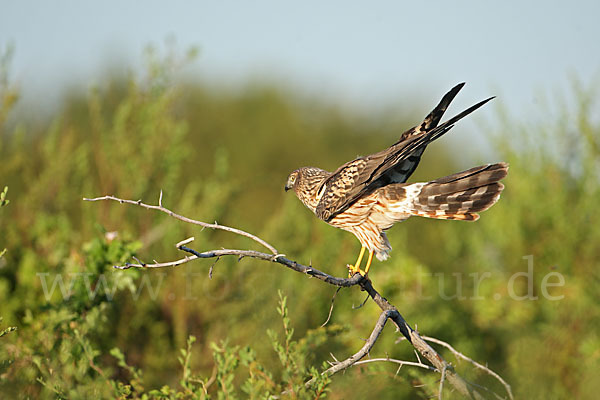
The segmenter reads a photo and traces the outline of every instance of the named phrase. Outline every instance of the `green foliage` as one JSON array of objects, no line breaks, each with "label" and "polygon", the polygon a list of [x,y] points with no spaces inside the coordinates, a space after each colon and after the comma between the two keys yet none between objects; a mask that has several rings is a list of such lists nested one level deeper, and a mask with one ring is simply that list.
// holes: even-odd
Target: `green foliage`
[{"label": "green foliage", "polygon": [[[278,291],[279,299],[279,306],[277,311],[282,316],[284,342],[280,343],[275,332],[271,330],[266,331],[269,337],[277,354],[282,367],[281,372],[281,376],[284,381],[289,383],[284,386],[285,392],[295,397],[325,397],[325,392],[329,381],[328,377],[322,377],[318,370],[307,362],[308,351],[300,346],[298,342],[292,340],[294,334],[294,330],[291,326],[291,321],[288,315],[287,299],[280,290]],[[307,377],[316,378],[317,382],[310,387],[306,387]]]},{"label": "green foliage", "polygon": [[[9,333],[17,330],[17,328],[15,327],[10,327],[0,330],[0,337],[2,337]],[[0,322],[2,322],[2,317],[0,317]]]},{"label": "green foliage", "polygon": [[[4,373],[10,366],[14,361],[13,359],[6,359],[2,358],[1,360],[0,358],[0,375]],[[1,338],[6,335],[17,330],[17,327],[11,326],[8,327],[3,329],[0,329],[0,338]],[[0,318],[0,322],[1,324],[3,318],[1,316]]]},{"label": "green foliage", "polygon": [[[193,371],[191,366],[192,348],[197,339],[193,335],[188,338],[186,348],[180,350],[179,362],[183,371],[178,388],[173,388],[166,384],[159,389],[145,391],[142,371],[127,364],[124,354],[116,347],[109,352],[118,362],[118,366],[127,371],[130,377],[127,381],[110,380],[115,398],[156,399],[204,399],[271,398],[281,396],[299,398],[324,398],[330,380],[313,367],[308,370],[298,370],[298,361],[306,357],[291,339],[292,334],[287,315],[286,299],[280,292],[280,305],[278,309],[284,321],[284,334],[285,348],[280,345],[278,335],[270,331],[269,336],[274,347],[280,358],[283,373],[277,374],[270,372],[258,361],[256,352],[249,346],[243,348],[229,345],[227,341],[222,341],[221,344],[211,343],[214,360],[212,376],[208,378],[202,378]],[[304,382],[313,377],[316,382],[309,388],[305,387]],[[240,371],[240,367],[244,367],[244,371]]]},{"label": "green foliage", "polygon": [[[127,287],[126,281],[131,283],[131,278],[121,273],[106,275],[104,271],[89,269],[87,273],[79,274],[71,273],[69,284],[62,281],[64,275],[57,275],[52,284],[47,284],[48,276],[44,275],[40,277],[46,302],[40,304],[41,309],[26,309],[20,324],[21,333],[14,345],[21,357],[16,360],[14,368],[8,371],[10,380],[25,386],[31,395],[52,393],[59,398],[92,397],[107,393],[108,386],[103,385],[96,377],[106,380],[110,373],[98,364],[100,356],[105,353],[98,348],[102,342],[101,337],[107,330],[100,327],[108,325],[113,294]],[[130,256],[130,244],[114,242],[101,244],[95,239],[86,248],[84,255],[88,266],[93,267],[95,261],[104,266],[108,263],[121,262]],[[9,386],[4,388],[8,394],[17,389]],[[41,387],[30,386],[33,381],[39,382]],[[66,260],[66,264],[73,264],[75,260]],[[103,260],[96,259],[100,255],[105,256]]]},{"label": "green foliage", "polygon": [[5,186],[3,191],[0,194],[0,207],[2,207],[8,205],[10,202],[6,197],[8,191],[8,187],[6,186]]},{"label": "green foliage", "polygon": [[[251,86],[237,92],[207,88],[191,81],[178,87],[170,72],[191,59],[169,55],[163,60],[150,49],[148,70],[140,77],[107,80],[85,96],[71,94],[51,121],[35,124],[26,115],[7,118],[18,96],[8,78],[5,61],[1,61],[0,180],[17,200],[2,208],[0,222],[2,246],[9,249],[0,260],[0,304],[7,325],[0,340],[0,392],[3,398],[265,398],[285,392],[291,398],[428,398],[437,393],[439,375],[407,368],[400,371],[388,363],[362,365],[330,378],[320,375],[331,353],[340,359],[354,353],[371,330],[380,310],[369,302],[359,310],[351,308],[365,300],[358,288],[339,291],[329,324],[323,328],[335,289],[282,268],[249,259],[222,258],[215,266],[211,280],[206,273],[215,260],[197,261],[172,270],[113,270],[135,256],[144,261],[181,258],[173,243],[194,235],[197,249],[257,248],[254,242],[223,232],[198,229],[149,210],[108,202],[85,203],[80,199],[107,194],[153,202],[162,188],[164,206],[189,217],[232,225],[258,234],[294,259],[340,276],[359,250],[355,237],[317,221],[296,199],[282,192],[288,172],[305,164],[332,169],[360,153],[366,154],[392,143],[402,130],[416,121],[396,117],[352,115],[323,103],[265,87]],[[596,212],[600,189],[598,170],[600,128],[594,118],[599,90],[574,83],[577,108],[545,111],[547,125],[523,124],[504,116],[496,143],[497,158],[512,164],[501,200],[475,224],[413,218],[393,228],[388,235],[394,249],[388,262],[374,265],[370,274],[375,286],[424,334],[441,338],[474,359],[488,364],[510,382],[519,398],[594,398],[600,388],[595,372],[600,366],[600,299],[597,288],[600,283],[600,213]],[[415,180],[432,179],[459,170],[442,144],[426,152]],[[387,327],[371,354],[412,360],[412,348]],[[465,363],[456,363],[457,372],[502,394],[502,387]],[[459,124],[450,135],[462,135]],[[7,204],[5,188],[0,201]]]}]

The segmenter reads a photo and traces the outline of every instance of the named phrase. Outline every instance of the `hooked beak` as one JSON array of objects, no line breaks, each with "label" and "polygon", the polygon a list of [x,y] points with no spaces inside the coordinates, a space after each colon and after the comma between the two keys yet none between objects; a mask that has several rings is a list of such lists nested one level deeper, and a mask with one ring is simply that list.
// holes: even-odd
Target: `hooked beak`
[{"label": "hooked beak", "polygon": [[284,189],[286,192],[292,188],[286,183],[285,187],[284,188]]}]

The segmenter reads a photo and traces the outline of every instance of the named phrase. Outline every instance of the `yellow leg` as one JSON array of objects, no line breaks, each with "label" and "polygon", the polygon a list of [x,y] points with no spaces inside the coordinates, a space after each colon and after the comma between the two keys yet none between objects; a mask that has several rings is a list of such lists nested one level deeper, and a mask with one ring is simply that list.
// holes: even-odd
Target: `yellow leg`
[{"label": "yellow leg", "polygon": [[373,250],[370,250],[365,270],[365,274],[363,275],[367,275],[369,271],[371,263],[373,258],[374,252]]},{"label": "yellow leg", "polygon": [[360,252],[357,260],[354,266],[349,266],[349,277],[352,277],[356,272],[360,272],[360,265],[366,249],[363,245]]}]

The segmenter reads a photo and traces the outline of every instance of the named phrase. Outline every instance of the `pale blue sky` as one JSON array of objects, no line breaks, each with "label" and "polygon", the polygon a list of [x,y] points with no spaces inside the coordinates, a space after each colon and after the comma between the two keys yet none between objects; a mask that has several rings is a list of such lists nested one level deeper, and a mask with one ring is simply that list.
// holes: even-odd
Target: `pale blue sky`
[{"label": "pale blue sky", "polygon": [[43,99],[54,102],[66,86],[98,84],[106,67],[118,63],[125,68],[140,63],[142,50],[149,43],[162,44],[167,36],[174,35],[180,49],[196,44],[202,52],[193,67],[194,73],[206,80],[235,86],[251,79],[271,79],[313,95],[322,95],[339,103],[362,107],[386,105],[419,91],[419,103],[426,101],[433,105],[444,92],[458,82],[467,81],[468,85],[456,102],[458,108],[493,94],[510,110],[518,114],[536,108],[541,89],[550,92],[567,89],[570,75],[575,74],[585,83],[600,77],[600,1],[438,1],[275,1],[134,1],[130,0],[74,1],[0,0],[0,44],[14,43],[16,50],[13,65],[13,75],[22,87],[25,102]]}]

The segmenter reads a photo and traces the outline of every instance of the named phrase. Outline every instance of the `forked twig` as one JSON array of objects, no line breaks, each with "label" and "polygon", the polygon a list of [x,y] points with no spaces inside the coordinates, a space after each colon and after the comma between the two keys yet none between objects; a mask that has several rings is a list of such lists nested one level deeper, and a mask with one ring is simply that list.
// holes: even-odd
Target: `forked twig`
[{"label": "forked twig", "polygon": [[326,320],[321,326],[321,327],[325,327],[329,321],[331,317],[333,311],[335,299],[338,293],[341,289],[341,287],[338,287],[335,292],[332,298],[330,308],[327,319]]},{"label": "forked twig", "polygon": [[467,361],[479,369],[494,377],[496,379],[503,385],[510,399],[513,400],[514,398],[512,393],[511,386],[499,375],[487,367],[481,364],[460,352],[456,350],[453,346],[439,339],[427,336],[422,336],[423,340],[441,345],[449,350],[458,358]]}]

